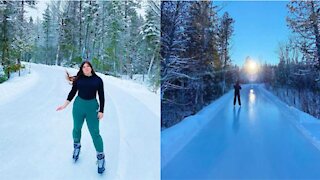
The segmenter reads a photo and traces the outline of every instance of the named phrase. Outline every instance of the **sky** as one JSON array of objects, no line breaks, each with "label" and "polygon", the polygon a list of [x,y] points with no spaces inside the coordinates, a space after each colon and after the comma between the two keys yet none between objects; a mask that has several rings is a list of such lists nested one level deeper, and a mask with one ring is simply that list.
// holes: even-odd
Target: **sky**
[{"label": "sky", "polygon": [[286,18],[288,12],[286,7],[287,1],[220,1],[213,3],[224,8],[219,12],[220,15],[227,11],[231,17],[235,20],[234,27],[234,34],[231,40],[231,49],[230,53],[232,62],[242,67],[247,56],[261,63],[278,64],[277,48],[279,47],[279,42],[283,42],[287,41],[292,31],[287,27]]}]

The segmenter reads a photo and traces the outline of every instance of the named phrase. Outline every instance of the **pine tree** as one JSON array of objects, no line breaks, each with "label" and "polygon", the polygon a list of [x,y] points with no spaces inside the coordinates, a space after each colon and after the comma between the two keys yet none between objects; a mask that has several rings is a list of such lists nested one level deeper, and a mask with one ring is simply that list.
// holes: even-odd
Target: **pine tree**
[{"label": "pine tree", "polygon": [[[211,2],[207,1],[202,1],[200,2],[193,2],[190,11],[190,28],[188,32],[190,39],[187,51],[189,57],[193,57],[194,64],[189,74],[197,80],[191,83],[191,98],[193,95],[193,105],[194,103],[193,111],[196,112],[202,108],[206,103],[207,100],[214,97],[212,93],[212,88],[217,90],[217,87],[212,87],[214,79],[214,67],[213,65],[214,55],[216,51],[216,42],[214,42],[213,33],[209,31],[214,27],[213,22],[211,18],[213,13]],[[216,93],[221,94],[219,89]]]},{"label": "pine tree", "polygon": [[161,78],[159,77],[160,69],[160,2],[155,0],[150,0],[152,1],[148,1],[146,13],[146,21],[142,28],[143,38],[145,40],[148,47],[146,50],[150,59],[148,71],[147,73],[152,82],[155,86],[156,88],[159,87],[160,81],[157,81]]},{"label": "pine tree", "polygon": [[188,69],[192,67],[192,62],[190,57],[186,56],[186,51],[189,40],[187,37],[185,32],[188,28],[186,20],[189,16],[188,12],[191,2],[171,1],[161,1],[161,52],[160,50],[161,57],[161,106],[163,107],[161,110],[162,117],[161,122],[161,127],[169,127],[178,122],[184,114],[180,113],[183,109],[185,105],[189,105],[189,100],[185,96],[187,88],[185,87],[187,82],[192,78],[187,73]]},{"label": "pine tree", "polygon": [[106,31],[107,37],[106,42],[106,49],[105,53],[106,55],[106,59],[108,59],[107,64],[109,70],[113,71],[113,73],[118,74],[123,74],[123,68],[124,70],[123,63],[123,56],[121,56],[123,50],[121,47],[121,43],[122,43],[120,39],[121,35],[124,30],[123,15],[123,13],[121,9],[121,2],[117,1],[110,1],[112,2],[108,2],[107,8],[108,16],[108,27]]},{"label": "pine tree", "polygon": [[14,69],[18,71],[20,77],[21,61],[25,60],[25,56],[31,47],[31,45],[28,41],[27,26],[28,24],[24,16],[25,12],[25,8],[27,5],[31,6],[35,6],[35,1],[15,1],[14,4],[16,9],[15,13],[16,19],[14,27],[14,38],[12,43],[13,49],[13,56],[16,60],[16,64],[17,64]]},{"label": "pine tree", "polygon": [[128,42],[129,48],[129,52],[130,54],[128,58],[129,58],[128,64],[129,68],[128,70],[130,78],[132,78],[133,73],[141,74],[145,74],[145,70],[139,70],[140,67],[147,67],[146,60],[142,55],[145,53],[143,51],[139,51],[139,49],[144,49],[147,47],[142,47],[143,40],[141,33],[141,28],[144,22],[144,19],[140,16],[138,16],[137,12],[133,11],[130,17],[130,38]]},{"label": "pine tree", "polygon": [[232,36],[233,32],[233,27],[234,21],[229,15],[227,12],[225,12],[222,17],[219,23],[218,34],[218,44],[220,55],[220,59],[222,67],[222,93],[224,93],[226,89],[226,74],[229,69],[227,68],[231,65],[231,61],[229,53],[231,36]]},{"label": "pine tree", "polygon": [[32,17],[30,17],[29,20],[26,25],[26,32],[29,32],[27,33],[26,34],[26,44],[28,44],[27,48],[26,49],[24,54],[25,54],[23,59],[28,62],[30,62],[31,59],[34,58],[33,55],[34,46],[35,42],[34,42],[37,36],[35,32],[35,25]]},{"label": "pine tree", "polygon": [[175,2],[165,1],[161,3],[161,91],[162,115],[162,127],[168,127],[177,123],[184,117],[195,113],[212,100],[218,97],[222,94],[219,76],[217,75],[222,66],[218,52],[218,21],[216,10],[212,3],[208,1],[188,2]]},{"label": "pine tree", "polygon": [[44,49],[45,55],[45,63],[48,64],[52,64],[52,58],[50,56],[51,48],[50,42],[51,44],[51,39],[52,39],[50,35],[51,35],[52,31],[51,27],[52,19],[50,13],[50,11],[49,6],[48,6],[43,15],[43,20],[42,24],[44,33],[45,35],[44,40],[45,38],[45,45]]},{"label": "pine tree", "polygon": [[53,51],[52,54],[54,54],[54,64],[56,65],[60,65],[61,63],[61,47],[62,35],[63,25],[62,27],[63,20],[63,16],[61,8],[61,1],[52,1],[50,5],[50,10],[52,18],[52,41],[51,43],[53,47],[52,50]]},{"label": "pine tree", "polygon": [[1,39],[0,43],[1,51],[1,65],[2,65],[6,75],[8,79],[10,78],[10,74],[12,70],[12,67],[15,63],[13,55],[15,54],[14,51],[13,43],[15,36],[15,20],[16,16],[15,11],[16,11],[15,4],[17,2],[5,1],[0,1],[1,15],[1,19],[0,17],[1,23]]}]

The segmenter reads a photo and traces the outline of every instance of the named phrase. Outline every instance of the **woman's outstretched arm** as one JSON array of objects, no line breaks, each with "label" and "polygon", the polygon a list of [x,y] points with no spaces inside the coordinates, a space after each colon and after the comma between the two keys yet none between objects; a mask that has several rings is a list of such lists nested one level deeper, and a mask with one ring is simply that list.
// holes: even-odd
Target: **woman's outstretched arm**
[{"label": "woman's outstretched arm", "polygon": [[58,107],[56,110],[57,111],[63,110],[65,108],[69,105],[70,101],[66,100],[64,104],[63,105]]},{"label": "woman's outstretched arm", "polygon": [[77,92],[78,88],[77,87],[77,83],[75,82],[73,82],[73,85],[71,90],[68,95],[67,99],[63,105],[60,106],[55,110],[58,111],[62,110],[68,106],[68,105],[72,100]]}]

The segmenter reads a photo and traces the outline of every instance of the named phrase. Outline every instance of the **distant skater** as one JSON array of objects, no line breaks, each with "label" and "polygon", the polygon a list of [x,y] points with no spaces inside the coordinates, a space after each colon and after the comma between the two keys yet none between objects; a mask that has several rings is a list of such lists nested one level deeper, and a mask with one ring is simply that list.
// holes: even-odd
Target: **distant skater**
[{"label": "distant skater", "polygon": [[235,85],[234,86],[234,91],[235,89],[234,93],[235,91],[234,96],[234,107],[236,103],[236,98],[238,98],[238,102],[241,107],[240,93],[241,86],[239,84],[239,80],[237,80]]}]

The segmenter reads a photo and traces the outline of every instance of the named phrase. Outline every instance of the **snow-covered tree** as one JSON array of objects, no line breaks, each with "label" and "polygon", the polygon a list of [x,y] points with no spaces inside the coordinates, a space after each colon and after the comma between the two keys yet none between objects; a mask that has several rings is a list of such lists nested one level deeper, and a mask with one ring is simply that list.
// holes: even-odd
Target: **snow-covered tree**
[{"label": "snow-covered tree", "polygon": [[227,70],[231,70],[229,68],[231,64],[230,53],[229,55],[230,44],[231,38],[233,34],[233,28],[234,20],[229,16],[228,12],[225,12],[222,17],[219,23],[218,34],[218,44],[220,55],[220,59],[222,66],[222,92],[224,93],[226,90],[226,78]]},{"label": "snow-covered tree", "polygon": [[188,57],[185,57],[185,52],[187,48],[187,42],[189,41],[185,34],[186,26],[186,22],[185,18],[188,17],[188,10],[191,2],[171,1],[162,1],[161,4],[161,74],[161,104],[162,108],[161,111],[162,116],[161,123],[163,127],[168,127],[178,122],[182,115],[181,110],[184,105],[189,104],[184,101],[180,101],[183,100],[184,92],[182,92],[186,90],[184,83],[187,79],[192,79],[187,73],[188,68],[191,68],[190,63],[192,58]]},{"label": "snow-covered tree", "polygon": [[13,22],[14,16],[14,7],[13,2],[1,1],[0,2],[0,11],[1,15],[0,19],[1,23],[0,22],[1,28],[1,34],[0,38],[1,38],[0,44],[1,52],[1,64],[7,76],[7,78],[10,78],[10,65],[13,64],[11,57],[10,59],[11,44],[13,40],[14,34],[13,35],[14,20]]},{"label": "snow-covered tree", "polygon": [[[85,60],[91,61],[95,69],[106,74],[116,75],[114,76],[128,75],[131,79],[136,74],[148,75],[154,88],[158,89],[160,80],[159,73],[160,67],[159,63],[160,39],[160,14],[159,1],[142,2],[137,0],[129,1],[89,1],[53,1],[47,2],[47,8],[42,14],[42,19],[35,20],[24,15],[25,6],[33,5],[35,1],[1,1],[0,12],[1,19],[0,30],[2,41],[0,42],[1,46],[0,56],[4,69],[10,71],[11,66],[17,69],[16,62],[18,64],[23,60],[41,63],[71,66],[76,66]],[[143,10],[140,4],[147,4],[146,8],[146,16],[141,16],[138,9]]]},{"label": "snow-covered tree", "polygon": [[52,19],[49,7],[48,5],[43,15],[43,20],[42,24],[43,28],[45,42],[44,46],[45,62],[47,64],[52,64],[52,56],[51,58],[52,53],[50,53],[52,49],[51,47],[52,47],[51,43],[52,37],[51,35],[53,30],[52,29],[51,25],[52,21]]},{"label": "snow-covered tree", "polygon": [[300,39],[298,39],[300,46],[304,53],[304,54],[308,55],[309,54],[308,58],[313,58],[308,61],[312,61],[314,66],[320,71],[320,35],[319,31],[320,9],[320,2],[311,0],[312,1],[305,1],[293,0],[288,3],[287,6],[290,14],[287,18],[288,25],[292,30],[295,34],[299,35]]},{"label": "snow-covered tree", "polygon": [[151,57],[148,70],[148,76],[150,76],[153,68],[155,72],[154,75],[159,74],[160,66],[160,53],[159,55],[160,49],[160,6],[159,1],[151,0],[152,1],[148,1],[146,13],[146,21],[142,28],[143,32],[143,38],[145,39],[148,46],[147,51],[149,55],[149,57]]},{"label": "snow-covered tree", "polygon": [[34,1],[0,1],[0,11],[1,31],[0,29],[2,39],[0,44],[1,48],[1,63],[4,68],[8,78],[10,78],[10,72],[19,71],[19,75],[20,73],[20,68],[22,68],[21,63],[20,65],[21,59],[25,57],[25,53],[30,49],[30,44],[27,43],[26,26],[27,22],[24,17],[25,9],[24,11],[26,5],[34,5]]},{"label": "snow-covered tree", "polygon": [[118,73],[123,74],[123,68],[124,70],[123,63],[123,58],[122,54],[123,50],[121,47],[121,43],[120,39],[122,34],[124,30],[124,18],[123,13],[121,9],[121,2],[117,1],[110,1],[112,2],[108,2],[107,10],[108,14],[108,27],[106,31],[107,35],[106,44],[105,49],[106,59],[108,59],[107,64],[109,69],[113,71],[113,72],[117,74]]},{"label": "snow-covered tree", "polygon": [[164,127],[169,127],[183,119],[183,117],[188,116],[195,113],[212,100],[222,95],[221,77],[217,74],[221,74],[222,64],[219,57],[218,40],[218,26],[219,22],[217,16],[216,8],[210,1],[177,1],[173,2],[165,1],[161,3],[161,81],[162,125]]}]

